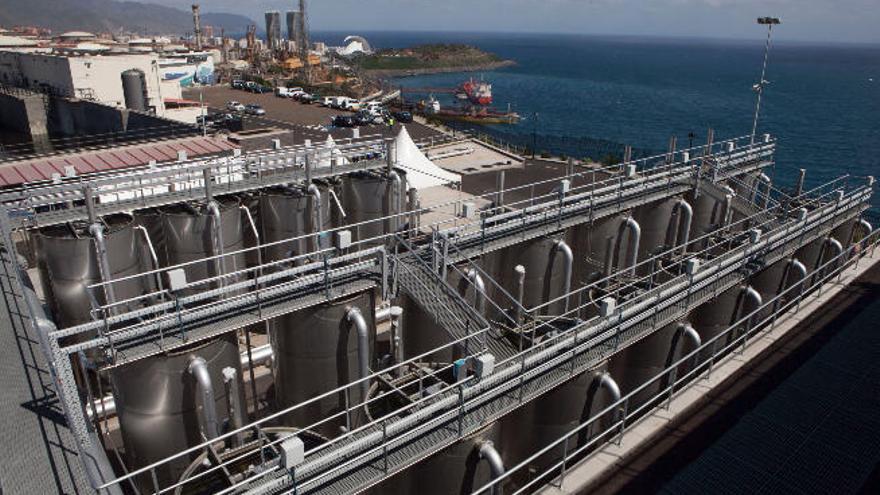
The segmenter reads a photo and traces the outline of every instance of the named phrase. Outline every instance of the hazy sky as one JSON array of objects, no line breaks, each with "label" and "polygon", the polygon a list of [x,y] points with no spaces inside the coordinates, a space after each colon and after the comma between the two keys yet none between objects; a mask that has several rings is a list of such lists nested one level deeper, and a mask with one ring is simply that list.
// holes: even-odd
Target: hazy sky
[{"label": "hazy sky", "polygon": [[[779,39],[832,41],[880,42],[880,0],[309,0],[311,29],[351,31],[401,30],[541,32],[722,37],[729,38],[760,38],[760,30],[755,24],[755,17],[768,15],[781,17],[784,24],[778,31]],[[291,10],[296,0],[195,0],[201,2],[202,12],[228,12],[246,14],[259,23],[265,10]],[[188,10],[192,0],[151,0],[157,3],[176,6]]]}]

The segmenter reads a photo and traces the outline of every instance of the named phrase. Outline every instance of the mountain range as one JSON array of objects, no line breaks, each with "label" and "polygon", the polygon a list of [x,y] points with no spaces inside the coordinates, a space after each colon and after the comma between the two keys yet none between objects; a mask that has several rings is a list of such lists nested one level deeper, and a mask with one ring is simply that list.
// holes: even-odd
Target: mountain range
[{"label": "mountain range", "polygon": [[[0,5],[0,26],[7,28],[16,25],[38,26],[48,28],[57,33],[73,30],[81,30],[97,32],[116,31],[121,29],[146,34],[180,34],[193,33],[192,12],[154,4],[126,1],[104,0],[1,0]],[[247,26],[254,23],[250,18],[235,14],[202,12],[201,17],[202,26],[210,25],[214,27],[216,36],[220,34],[221,27],[231,34],[240,34],[246,32]]]}]

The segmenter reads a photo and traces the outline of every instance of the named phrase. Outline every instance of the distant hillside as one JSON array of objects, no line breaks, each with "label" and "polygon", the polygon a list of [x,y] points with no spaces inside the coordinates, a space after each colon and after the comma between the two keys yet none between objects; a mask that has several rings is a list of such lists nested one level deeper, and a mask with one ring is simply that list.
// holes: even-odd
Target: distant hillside
[{"label": "distant hillside", "polygon": [[[191,13],[181,10],[148,3],[130,2],[123,2],[111,0],[1,0],[0,5],[0,26],[31,25],[47,27],[58,33],[71,30],[102,31],[115,31],[121,28],[147,34],[180,34],[191,33],[193,29]],[[221,27],[232,33],[241,33],[246,31],[247,25],[254,22],[241,15],[218,13],[202,13],[202,24],[215,26],[217,36]]]}]

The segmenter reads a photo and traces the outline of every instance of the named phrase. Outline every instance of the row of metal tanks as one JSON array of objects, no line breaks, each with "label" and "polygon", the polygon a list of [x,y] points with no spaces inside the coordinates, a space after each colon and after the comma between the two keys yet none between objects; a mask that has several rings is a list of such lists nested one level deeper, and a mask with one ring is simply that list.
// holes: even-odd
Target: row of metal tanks
[{"label": "row of metal tanks", "polygon": [[[192,261],[184,269],[189,284],[221,275],[227,278],[178,291],[181,296],[226,285],[251,274],[235,274],[248,267],[275,262],[270,269],[288,268],[288,258],[311,252],[330,236],[319,233],[336,226],[352,225],[400,212],[407,199],[405,173],[356,173],[331,182],[271,188],[248,196],[208,196],[204,202],[190,202],[98,218],[91,221],[46,228],[30,233],[37,270],[33,270],[56,327],[65,329],[103,316],[93,308],[113,302],[110,312],[121,313],[158,301],[158,290],[170,286],[166,276],[153,275],[129,278],[100,291],[87,291],[87,286]],[[88,388],[94,398],[111,390],[127,470],[144,467],[246,423],[255,412],[247,406],[243,366],[244,354],[236,330],[225,335],[110,369],[98,379],[95,371],[83,371],[78,377],[84,396]],[[268,334],[272,350],[272,384],[268,394],[274,410],[280,410],[356,380],[376,366],[375,337],[375,295],[369,292],[283,316],[249,332]],[[345,407],[343,397],[330,397],[279,421],[285,427],[305,427]],[[185,457],[162,467],[157,474],[160,485],[176,482],[194,459]],[[398,227],[387,221],[352,227],[354,240],[369,239]],[[316,428],[315,435],[335,436],[347,423],[343,418]],[[76,359],[77,369],[91,369],[105,357],[91,352],[90,359],[96,362],[83,365]],[[235,253],[259,242],[270,246],[245,253]],[[348,399],[354,405],[362,398],[356,390]],[[307,236],[296,242],[277,242],[297,236]],[[152,480],[143,480],[142,486],[151,488]]]},{"label": "row of metal tanks", "polygon": [[[448,448],[376,487],[377,493],[469,493],[490,481],[498,471],[496,455],[504,466],[514,466],[637,388],[701,345],[715,337],[785,289],[801,283],[803,273],[819,267],[851,243],[857,227],[854,220],[836,227],[829,237],[812,242],[798,250],[795,256],[763,269],[743,285],[729,289],[681,319],[658,330],[589,371],[580,374],[468,438]],[[511,333],[511,344],[517,346],[521,337],[525,348],[599,312],[598,304],[576,313],[573,308],[588,301],[558,299],[565,292],[598,280],[611,270],[626,269],[649,255],[685,243],[684,231],[696,237],[713,231],[736,216],[724,200],[702,197],[673,198],[637,209],[630,214],[510,247],[449,271],[448,284],[497,323],[515,321],[514,311],[508,310],[505,318],[493,313],[512,297],[521,301],[526,309],[554,300],[541,313],[547,319],[564,314],[538,336],[523,337]],[[431,316],[420,309],[416,302],[405,298],[402,325],[405,358],[414,357],[451,341]],[[562,458],[561,447],[534,460],[525,471],[510,481],[518,487]],[[633,397],[628,406],[629,413],[658,404],[657,394],[669,384],[660,379]],[[606,429],[616,417],[609,413],[569,445],[569,453]],[[676,371],[679,377],[708,360],[712,351],[705,351]],[[462,350],[431,354],[432,362],[449,362],[463,355]],[[770,308],[738,327],[736,336],[765,318]],[[661,284],[666,276],[660,267],[655,281]],[[719,351],[735,336],[717,342]],[[476,296],[479,292],[487,293],[491,302]],[[497,282],[476,279],[478,273]],[[601,291],[593,295],[597,301],[603,295]]]}]

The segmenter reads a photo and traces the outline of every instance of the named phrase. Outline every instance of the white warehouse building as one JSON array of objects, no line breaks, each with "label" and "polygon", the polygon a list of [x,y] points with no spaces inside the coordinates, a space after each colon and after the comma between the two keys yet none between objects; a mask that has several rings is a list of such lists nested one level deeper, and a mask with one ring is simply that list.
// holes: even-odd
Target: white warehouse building
[{"label": "white warehouse building", "polygon": [[[142,74],[142,83],[136,92],[138,100],[143,95],[142,104],[145,110],[162,117],[166,116],[164,99],[181,99],[181,89],[178,81],[163,81],[157,54],[147,54],[66,55],[32,52],[0,51],[0,83],[38,90],[48,90],[61,95],[93,100],[110,106],[138,108],[127,103],[123,74]],[[131,78],[129,77],[129,98],[132,98]]]}]

